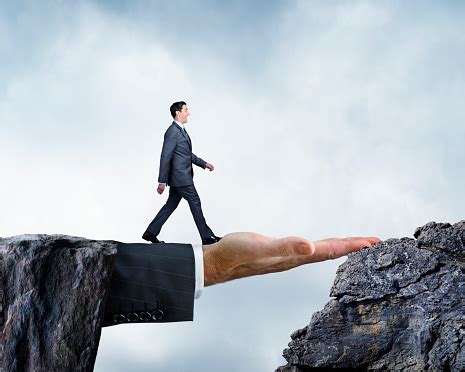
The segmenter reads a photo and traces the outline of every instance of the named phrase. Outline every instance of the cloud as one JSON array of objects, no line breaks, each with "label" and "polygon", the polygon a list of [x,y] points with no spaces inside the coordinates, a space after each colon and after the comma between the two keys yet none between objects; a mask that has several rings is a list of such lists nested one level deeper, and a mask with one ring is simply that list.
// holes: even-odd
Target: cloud
[{"label": "cloud", "polygon": [[[0,67],[0,76],[5,83],[0,86],[0,164],[3,176],[0,185],[0,236],[29,232],[62,233],[92,238],[138,241],[144,229],[167,198],[154,193],[163,133],[170,122],[169,105],[177,99],[187,100],[192,113],[188,127],[197,154],[217,166],[213,174],[196,169],[196,183],[208,223],[218,235],[233,231],[255,231],[274,236],[301,235],[315,240],[331,236],[378,234],[381,238],[411,236],[415,227],[431,220],[454,222],[463,218],[464,203],[460,197],[465,179],[457,164],[465,156],[461,140],[464,136],[462,101],[465,85],[462,69],[464,62],[463,9],[434,8],[396,3],[304,2],[250,9],[242,1],[223,7],[214,2],[194,6],[188,2],[175,5],[121,2],[117,5],[85,2],[75,5],[52,2],[41,8],[30,3],[0,13],[0,42],[13,61]],[[206,365],[227,370],[270,370],[285,361],[279,356],[293,330],[305,326],[313,312],[324,307],[337,268],[344,258],[287,272],[237,281],[206,290],[196,304],[194,323],[108,328],[103,331],[96,370],[167,370],[204,370]],[[199,238],[186,203],[182,203],[162,230],[162,239],[199,243]],[[174,27],[178,13],[183,27]],[[10,42],[19,31],[19,43]]]}]

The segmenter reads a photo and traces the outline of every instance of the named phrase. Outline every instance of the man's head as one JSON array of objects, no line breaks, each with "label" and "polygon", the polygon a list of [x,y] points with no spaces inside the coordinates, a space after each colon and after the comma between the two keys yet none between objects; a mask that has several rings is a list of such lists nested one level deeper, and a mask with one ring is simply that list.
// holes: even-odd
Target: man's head
[{"label": "man's head", "polygon": [[174,119],[182,124],[187,123],[190,113],[186,103],[187,102],[181,101],[172,104],[170,108],[170,111],[173,118]]}]

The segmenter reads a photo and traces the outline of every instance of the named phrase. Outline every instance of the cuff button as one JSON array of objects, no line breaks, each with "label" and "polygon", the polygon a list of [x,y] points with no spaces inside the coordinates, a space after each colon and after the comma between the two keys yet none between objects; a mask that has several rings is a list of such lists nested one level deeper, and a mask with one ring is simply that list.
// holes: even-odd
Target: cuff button
[{"label": "cuff button", "polygon": [[113,322],[115,323],[119,323],[126,322],[126,317],[122,314],[115,314],[113,317]]},{"label": "cuff button", "polygon": [[141,321],[148,321],[152,319],[152,317],[150,313],[145,311],[139,313],[139,317]]},{"label": "cuff button", "polygon": [[139,315],[136,313],[135,312],[127,314],[127,318],[126,316],[128,322],[135,322],[139,320]]},{"label": "cuff button", "polygon": [[159,309],[152,312],[152,319],[155,320],[160,320],[164,317],[164,313],[163,310]]}]

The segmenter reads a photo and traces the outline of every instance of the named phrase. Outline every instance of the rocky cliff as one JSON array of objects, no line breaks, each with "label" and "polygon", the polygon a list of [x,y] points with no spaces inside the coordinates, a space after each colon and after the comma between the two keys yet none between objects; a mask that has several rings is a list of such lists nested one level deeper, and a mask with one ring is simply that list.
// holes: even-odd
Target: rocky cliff
[{"label": "rocky cliff", "polygon": [[330,295],[335,298],[328,302],[324,309],[314,314],[309,325],[291,334],[291,341],[282,354],[288,362],[287,366],[279,367],[277,371],[303,371],[322,368],[342,368],[362,370],[449,371],[465,371],[465,220],[453,225],[445,223],[429,223],[415,231],[414,238],[390,239],[368,249],[364,249],[351,255],[339,268]]},{"label": "rocky cliff", "polygon": [[100,336],[106,289],[108,285],[116,253],[116,242],[88,240],[81,238],[59,235],[23,235],[0,240],[0,298],[4,312],[0,311],[0,339],[3,343],[0,348],[0,371],[89,371],[93,369]]}]

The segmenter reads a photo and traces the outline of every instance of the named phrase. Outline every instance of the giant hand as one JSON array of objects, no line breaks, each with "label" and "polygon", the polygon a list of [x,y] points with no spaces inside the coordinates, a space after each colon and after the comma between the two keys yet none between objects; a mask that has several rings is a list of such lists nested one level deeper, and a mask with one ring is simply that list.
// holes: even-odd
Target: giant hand
[{"label": "giant hand", "polygon": [[380,241],[378,237],[364,237],[330,238],[314,242],[298,237],[290,237],[278,239],[248,232],[226,234],[219,243],[203,246],[204,262],[204,282],[206,286],[224,282],[243,277],[283,271],[306,264],[338,258],[372,245]]}]

